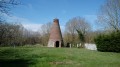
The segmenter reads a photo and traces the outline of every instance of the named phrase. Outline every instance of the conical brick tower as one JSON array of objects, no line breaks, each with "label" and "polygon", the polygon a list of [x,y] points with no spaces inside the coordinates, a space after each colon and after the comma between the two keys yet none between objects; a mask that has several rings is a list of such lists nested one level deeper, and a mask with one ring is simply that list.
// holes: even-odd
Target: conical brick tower
[{"label": "conical brick tower", "polygon": [[60,27],[59,23],[59,19],[54,19],[53,22],[52,28],[51,28],[49,40],[48,45],[48,47],[62,47],[63,45],[63,41]]}]

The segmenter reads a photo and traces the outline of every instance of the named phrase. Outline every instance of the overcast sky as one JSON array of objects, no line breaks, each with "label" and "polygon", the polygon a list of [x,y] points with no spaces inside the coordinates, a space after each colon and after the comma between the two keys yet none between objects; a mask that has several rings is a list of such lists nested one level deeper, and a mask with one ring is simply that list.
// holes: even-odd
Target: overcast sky
[{"label": "overcast sky", "polygon": [[96,24],[95,19],[96,21],[96,17],[100,7],[104,2],[106,0],[21,0],[22,5],[19,5],[14,8],[12,8],[12,16],[10,17],[8,17],[8,21],[14,21],[19,22],[23,24],[25,28],[30,29],[34,31],[37,31],[40,27],[41,25],[46,23],[48,22],[52,22],[54,18],[58,18],[59,19],[62,30],[64,30],[64,27],[67,21],[72,18],[77,16],[84,17],[86,18],[93,27],[93,29],[96,29],[97,26],[94,24]]}]

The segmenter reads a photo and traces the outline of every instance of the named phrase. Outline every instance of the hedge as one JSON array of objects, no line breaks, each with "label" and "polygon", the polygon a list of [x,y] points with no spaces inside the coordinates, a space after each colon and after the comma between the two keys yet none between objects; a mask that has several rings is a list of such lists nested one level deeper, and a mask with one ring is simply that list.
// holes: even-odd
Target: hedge
[{"label": "hedge", "polygon": [[120,32],[112,32],[112,33],[105,35],[107,34],[103,34],[99,35],[95,38],[95,42],[97,46],[97,50],[99,51],[106,52],[120,52]]}]

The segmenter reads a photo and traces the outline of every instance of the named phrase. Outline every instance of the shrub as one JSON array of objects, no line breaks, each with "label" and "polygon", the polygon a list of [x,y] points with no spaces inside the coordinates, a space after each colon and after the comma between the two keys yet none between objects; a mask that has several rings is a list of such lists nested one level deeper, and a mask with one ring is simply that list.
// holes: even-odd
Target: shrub
[{"label": "shrub", "polygon": [[108,52],[120,52],[120,32],[113,32],[111,33],[106,35],[104,34],[99,35],[95,38],[95,42],[97,46],[97,50],[99,51]]}]

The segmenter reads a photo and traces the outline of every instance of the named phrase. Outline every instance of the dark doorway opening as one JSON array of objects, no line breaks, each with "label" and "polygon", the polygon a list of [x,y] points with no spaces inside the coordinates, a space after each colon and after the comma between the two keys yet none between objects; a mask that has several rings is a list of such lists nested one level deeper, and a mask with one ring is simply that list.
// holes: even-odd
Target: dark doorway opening
[{"label": "dark doorway opening", "polygon": [[66,47],[70,47],[70,43],[67,43]]},{"label": "dark doorway opening", "polygon": [[55,47],[59,47],[59,41],[56,41],[55,46]]}]

